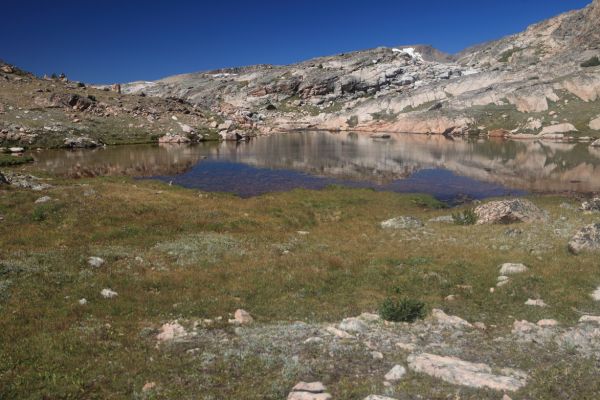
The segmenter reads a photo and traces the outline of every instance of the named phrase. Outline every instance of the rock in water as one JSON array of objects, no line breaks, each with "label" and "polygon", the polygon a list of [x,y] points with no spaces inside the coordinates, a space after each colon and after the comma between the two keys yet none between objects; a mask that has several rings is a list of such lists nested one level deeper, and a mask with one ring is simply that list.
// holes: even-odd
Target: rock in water
[{"label": "rock in water", "polygon": [[475,212],[478,217],[477,224],[507,224],[517,222],[524,222],[545,221],[548,217],[547,213],[528,200],[520,199],[514,199],[510,200],[495,201],[476,207]]},{"label": "rock in water", "polygon": [[410,229],[423,227],[423,223],[418,219],[414,217],[410,216],[401,216],[384,221],[380,224],[382,228],[387,229]]},{"label": "rock in water", "polygon": [[569,242],[568,247],[571,252],[575,254],[578,254],[585,251],[596,251],[600,250],[600,222],[595,224],[589,225],[581,229],[573,236]]},{"label": "rock in water", "polygon": [[416,372],[423,373],[443,380],[452,384],[461,385],[476,388],[487,388],[495,390],[508,391],[516,391],[525,386],[527,378],[525,373],[518,371],[510,371],[512,376],[498,375],[492,374],[492,368],[486,364],[469,362],[453,357],[446,357],[424,353],[419,355],[412,355],[408,357],[408,363],[410,368]]}]

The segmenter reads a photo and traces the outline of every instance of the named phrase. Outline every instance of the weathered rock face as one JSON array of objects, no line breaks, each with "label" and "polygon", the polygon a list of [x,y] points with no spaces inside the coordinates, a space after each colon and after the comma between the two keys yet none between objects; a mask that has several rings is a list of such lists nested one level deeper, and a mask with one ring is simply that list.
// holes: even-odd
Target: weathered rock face
[{"label": "weathered rock face", "polygon": [[572,253],[577,254],[586,251],[600,251],[600,222],[595,224],[589,225],[581,229],[573,236],[569,242],[568,248]]},{"label": "weathered rock face", "polygon": [[514,199],[512,200],[495,201],[476,207],[475,212],[478,217],[477,224],[506,224],[518,222],[524,222],[545,221],[548,217],[546,212],[536,206],[530,201],[522,199]]}]

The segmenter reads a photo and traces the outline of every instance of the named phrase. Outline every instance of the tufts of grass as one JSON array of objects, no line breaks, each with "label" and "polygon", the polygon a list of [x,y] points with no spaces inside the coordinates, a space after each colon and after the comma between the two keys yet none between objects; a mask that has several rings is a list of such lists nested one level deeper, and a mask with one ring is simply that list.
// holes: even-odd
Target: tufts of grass
[{"label": "tufts of grass", "polygon": [[2,154],[0,154],[0,167],[3,167],[21,165],[26,164],[34,161],[33,157],[27,156],[17,156]]},{"label": "tufts of grass", "polygon": [[173,241],[163,242],[156,245],[156,249],[166,253],[175,259],[177,264],[186,266],[195,265],[203,265],[214,264],[229,255],[240,256],[244,255],[244,250],[240,242],[228,235],[216,233],[203,233],[187,236],[185,236]]},{"label": "tufts of grass", "polygon": [[470,208],[459,212],[452,213],[452,218],[455,224],[463,226],[474,225],[477,223],[478,217],[474,210]]}]

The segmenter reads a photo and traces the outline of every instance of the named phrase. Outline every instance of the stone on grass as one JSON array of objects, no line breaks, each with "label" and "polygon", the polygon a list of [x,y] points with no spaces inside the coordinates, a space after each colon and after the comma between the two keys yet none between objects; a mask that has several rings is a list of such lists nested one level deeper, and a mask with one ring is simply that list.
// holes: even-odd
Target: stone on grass
[{"label": "stone on grass", "polygon": [[354,336],[342,330],[336,328],[332,326],[326,328],[326,331],[331,334],[338,338],[343,339],[354,339]]},{"label": "stone on grass", "polygon": [[432,316],[439,324],[454,328],[471,328],[474,326],[467,321],[459,317],[447,315],[445,312],[439,309],[432,309]]},{"label": "stone on grass", "polygon": [[241,325],[245,325],[250,324],[254,321],[252,316],[246,311],[242,309],[239,309],[235,311],[234,315],[234,319],[228,322]]},{"label": "stone on grass", "polygon": [[167,323],[163,324],[158,335],[156,337],[157,340],[162,342],[175,340],[186,336],[187,333],[184,327],[177,322],[173,322],[171,323]]},{"label": "stone on grass", "polygon": [[369,395],[363,400],[397,400],[395,399],[390,397],[378,395]]},{"label": "stone on grass", "polygon": [[547,305],[543,300],[539,299],[528,299],[525,303],[525,305],[540,307],[547,307]]},{"label": "stone on grass", "polygon": [[406,374],[406,370],[403,366],[399,365],[395,365],[384,377],[386,381],[391,382],[395,382],[401,380],[404,375]]},{"label": "stone on grass", "polygon": [[579,230],[570,240],[568,245],[568,249],[574,254],[579,254],[586,251],[596,251],[600,250],[600,223],[590,225],[586,226]]},{"label": "stone on grass", "polygon": [[88,258],[88,265],[94,268],[99,268],[103,265],[105,264],[105,260],[99,257],[98,257],[93,256]]},{"label": "stone on grass", "polygon": [[102,289],[101,293],[102,297],[107,298],[113,298],[119,295],[118,294],[118,293],[108,288],[104,288],[106,289]]},{"label": "stone on grass", "polygon": [[545,328],[558,326],[558,321],[557,321],[553,319],[542,319],[544,320],[539,320],[537,323],[538,326]]},{"label": "stone on grass", "polygon": [[501,265],[500,266],[500,270],[499,272],[501,276],[517,274],[527,272],[528,268],[523,264],[519,263],[505,263]]},{"label": "stone on grass", "polygon": [[385,229],[411,229],[423,227],[424,225],[420,220],[414,217],[410,216],[402,216],[394,218],[381,222],[381,227]]},{"label": "stone on grass", "polygon": [[462,360],[455,357],[447,357],[424,353],[417,355],[412,355],[408,357],[408,363],[409,367],[416,372],[426,374],[443,380],[451,384],[460,385],[476,388],[487,388],[500,391],[516,391],[526,385],[527,375],[520,371],[505,371],[512,372],[508,375],[497,375],[492,373],[492,368],[486,364],[480,363],[474,363]]},{"label": "stone on grass", "polygon": [[517,222],[525,222],[546,221],[548,217],[546,212],[538,207],[529,200],[521,199],[513,199],[509,200],[495,201],[478,206],[475,210],[478,218],[477,224],[505,224]]},{"label": "stone on grass", "polygon": [[377,351],[373,351],[372,353],[371,351],[371,355],[374,360],[382,360],[384,357],[383,353]]},{"label": "stone on grass", "polygon": [[42,204],[48,202],[52,200],[52,198],[48,196],[43,196],[35,200],[35,204]]},{"label": "stone on grass", "polygon": [[595,323],[600,325],[600,316],[584,315],[579,319],[579,323]]},{"label": "stone on grass", "polygon": [[147,392],[152,390],[156,387],[156,383],[154,382],[146,382],[142,388],[142,392]]},{"label": "stone on grass", "polygon": [[368,328],[364,322],[358,318],[345,318],[339,325],[339,329],[348,332],[356,333],[360,333],[365,332]]},{"label": "stone on grass", "polygon": [[78,303],[81,305],[86,305],[87,303],[87,299],[83,298],[79,300],[78,299]]},{"label": "stone on grass", "polygon": [[591,295],[592,299],[596,301],[600,301],[600,285]]},{"label": "stone on grass", "polygon": [[303,382],[299,382],[292,390],[288,395],[287,400],[329,400],[333,397],[328,393],[325,392],[326,388],[321,382],[315,382],[309,383]]},{"label": "stone on grass", "polygon": [[320,337],[310,337],[304,341],[304,344],[318,344],[323,342],[323,339]]}]

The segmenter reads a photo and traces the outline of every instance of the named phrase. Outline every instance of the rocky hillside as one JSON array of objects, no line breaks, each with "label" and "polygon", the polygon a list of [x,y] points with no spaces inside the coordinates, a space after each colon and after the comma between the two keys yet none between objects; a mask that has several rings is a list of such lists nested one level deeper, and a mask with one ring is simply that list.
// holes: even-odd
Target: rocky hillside
[{"label": "rocky hillside", "polygon": [[209,107],[230,122],[219,127],[223,135],[230,136],[239,129],[253,128],[265,133],[293,129],[312,129],[437,133],[463,133],[484,134],[499,129],[494,135],[527,138],[533,134],[559,140],[565,135],[594,136],[600,134],[600,63],[596,57],[600,56],[600,0],[595,0],[586,9],[566,13],[532,26],[524,32],[466,50],[452,57],[427,46],[400,46],[396,48],[380,48],[319,58],[288,66],[261,65],[173,76],[154,82],[136,82],[124,85],[124,92],[162,97],[178,97],[195,104]]},{"label": "rocky hillside", "polygon": [[196,104],[192,104],[182,99],[146,97],[142,95],[121,94],[118,86],[111,88],[91,88],[80,82],[71,82],[65,77],[39,78],[16,67],[0,61],[0,148],[12,148],[15,152],[23,148],[46,147],[92,147],[105,144],[152,142],[157,140],[182,142],[214,139],[218,138],[215,128],[221,121],[220,117]]}]

